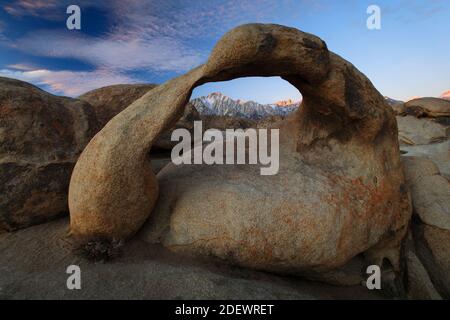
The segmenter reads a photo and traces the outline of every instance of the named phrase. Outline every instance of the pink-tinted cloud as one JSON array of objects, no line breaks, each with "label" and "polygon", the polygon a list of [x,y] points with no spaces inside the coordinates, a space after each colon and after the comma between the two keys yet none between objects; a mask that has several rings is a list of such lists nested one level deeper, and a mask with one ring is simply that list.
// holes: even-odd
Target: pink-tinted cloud
[{"label": "pink-tinted cloud", "polygon": [[[235,1],[231,0],[221,1],[178,1],[156,0],[147,1],[125,0],[116,0],[105,2],[83,0],[79,3],[83,13],[83,6],[102,5],[114,23],[110,30],[102,37],[91,37],[63,29],[55,31],[36,31],[16,40],[14,45],[18,50],[46,57],[75,58],[92,64],[98,68],[108,68],[115,71],[144,70],[161,72],[168,71],[183,72],[205,61],[208,50],[199,49],[195,42],[205,38],[216,39],[222,32],[242,23],[262,21],[270,16],[280,5],[287,9],[294,5],[291,0],[247,0]],[[14,7],[20,8],[22,14],[33,12],[42,8],[52,8],[57,6],[60,12],[61,2],[50,1],[48,4],[42,0],[37,1],[21,0]],[[305,0],[299,2],[310,3]]]},{"label": "pink-tinted cloud", "polygon": [[450,90],[449,90],[445,92],[440,96],[441,98],[450,100]]}]

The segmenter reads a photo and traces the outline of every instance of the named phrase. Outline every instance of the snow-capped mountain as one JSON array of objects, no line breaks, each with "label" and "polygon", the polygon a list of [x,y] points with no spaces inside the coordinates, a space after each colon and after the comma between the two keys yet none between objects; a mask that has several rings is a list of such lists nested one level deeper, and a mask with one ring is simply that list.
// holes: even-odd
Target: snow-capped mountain
[{"label": "snow-capped mountain", "polygon": [[301,102],[297,102],[290,104],[286,103],[262,104],[252,101],[234,100],[218,92],[216,92],[203,97],[199,97],[190,101],[201,115],[210,115],[231,116],[256,120],[271,116],[285,116],[297,109]]}]

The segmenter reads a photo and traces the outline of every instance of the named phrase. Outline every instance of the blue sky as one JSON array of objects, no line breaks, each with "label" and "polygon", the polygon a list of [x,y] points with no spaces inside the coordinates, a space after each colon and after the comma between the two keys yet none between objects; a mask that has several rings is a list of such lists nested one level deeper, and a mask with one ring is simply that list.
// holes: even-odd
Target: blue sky
[{"label": "blue sky", "polygon": [[[250,0],[108,0],[22,0],[10,1],[0,0],[0,76],[14,77],[33,83],[54,94],[74,96],[95,88],[116,83],[160,83],[183,73],[205,61],[217,40],[228,30],[243,23],[253,22],[276,23],[291,26],[318,36],[327,42],[329,48],[349,61],[366,74],[382,94],[405,100],[415,96],[437,96],[450,89],[450,0]],[[277,77],[239,79],[223,83],[213,83],[197,88],[192,95],[199,96],[218,91],[237,99],[254,100],[264,103],[290,98],[297,99],[300,95],[292,86]],[[81,7],[81,30],[67,30],[66,25],[66,9],[71,3]],[[381,8],[382,30],[367,30],[367,6],[375,4]]]}]

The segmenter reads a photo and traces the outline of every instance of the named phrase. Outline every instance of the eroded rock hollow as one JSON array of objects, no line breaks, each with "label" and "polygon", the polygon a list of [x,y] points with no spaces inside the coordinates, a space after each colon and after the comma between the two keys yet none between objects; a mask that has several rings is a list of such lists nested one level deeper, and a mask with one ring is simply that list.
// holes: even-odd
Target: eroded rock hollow
[{"label": "eroded rock hollow", "polygon": [[[398,242],[406,231],[411,211],[400,160],[395,115],[372,83],[351,64],[328,50],[323,40],[295,29],[277,25],[250,24],[234,28],[218,42],[206,63],[177,78],[170,80],[147,93],[111,120],[89,143],[76,164],[70,184],[69,203],[72,235],[84,237],[130,238],[140,229],[139,236],[151,243],[158,242],[173,250],[195,255],[219,257],[241,266],[283,273],[331,270],[340,266],[364,251],[376,262],[386,256],[394,266],[398,264]],[[159,135],[173,125],[182,114],[194,87],[208,82],[229,80],[248,76],[280,76],[300,90],[303,96],[302,106],[280,124],[280,167],[277,175],[261,177],[258,165],[168,165],[156,177],[150,166],[148,152]]]}]

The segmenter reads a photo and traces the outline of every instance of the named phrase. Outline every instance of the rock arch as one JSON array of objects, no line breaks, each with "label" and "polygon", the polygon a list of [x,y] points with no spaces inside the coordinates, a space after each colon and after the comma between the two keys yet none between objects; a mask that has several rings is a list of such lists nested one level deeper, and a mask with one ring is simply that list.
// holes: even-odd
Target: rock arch
[{"label": "rock arch", "polygon": [[[159,241],[175,250],[179,248],[197,254],[212,254],[221,258],[229,258],[241,265],[282,272],[327,269],[342,265],[352,257],[384,241],[387,236],[404,231],[410,215],[408,197],[400,164],[395,117],[384,100],[367,78],[348,62],[328,50],[326,44],[319,38],[295,29],[278,25],[248,24],[233,29],[218,42],[206,63],[177,78],[173,79],[150,91],[114,118],[93,138],[80,157],[73,172],[69,192],[69,203],[72,234],[84,237],[128,238],[139,230],[150,215],[144,237],[150,241]],[[215,216],[219,224],[195,231],[195,223],[186,223],[189,228],[178,232],[179,223],[188,217],[172,205],[174,200],[163,193],[158,201],[159,184],[149,165],[148,152],[158,135],[177,121],[189,99],[193,88],[207,82],[221,81],[248,76],[280,76],[299,89],[303,96],[303,106],[281,125],[280,175],[273,178],[254,177],[262,185],[288,186],[293,191],[289,198],[277,199],[276,207],[270,205],[245,218],[253,224],[243,229],[244,223],[237,214]],[[231,176],[223,172],[210,175],[224,182],[218,189],[227,188],[225,181]],[[237,219],[238,231],[230,231],[226,226],[226,219]],[[178,177],[176,169],[169,168],[165,180]],[[246,183],[254,172],[249,168],[239,183]],[[197,198],[197,204],[186,202],[197,210],[202,201]],[[181,197],[197,195],[184,189]],[[199,215],[196,221],[204,221],[209,216]],[[233,198],[237,206],[246,199]],[[197,176],[198,170],[192,167],[192,177]],[[212,208],[204,211],[213,214]],[[177,181],[181,186],[187,181]]]}]

